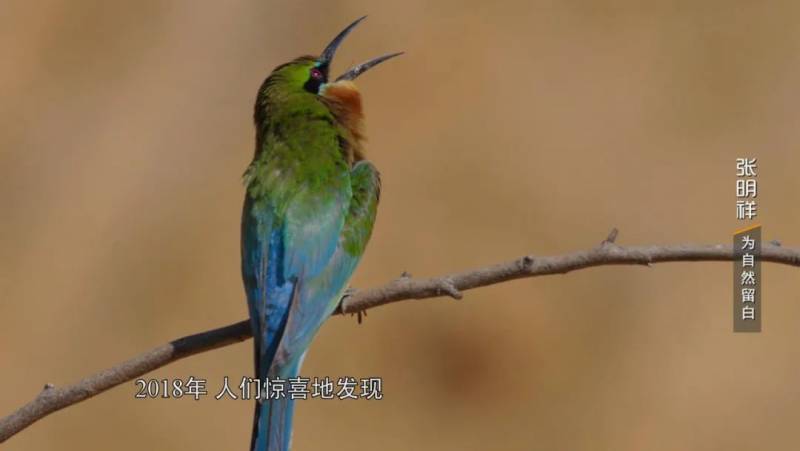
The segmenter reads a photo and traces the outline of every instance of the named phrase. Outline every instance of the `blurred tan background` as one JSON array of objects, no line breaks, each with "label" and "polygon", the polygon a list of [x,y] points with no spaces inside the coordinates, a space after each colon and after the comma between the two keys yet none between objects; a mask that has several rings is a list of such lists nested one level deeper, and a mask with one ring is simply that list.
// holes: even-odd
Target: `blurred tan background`
[{"label": "blurred tan background", "polygon": [[[376,287],[406,271],[427,277],[531,254],[557,254],[595,246],[616,225],[620,244],[727,243],[735,228],[735,156],[759,157],[759,218],[767,238],[798,246],[800,183],[797,178],[800,107],[800,4],[738,1],[672,3],[541,1],[267,2],[4,0],[0,6],[0,414],[5,415],[36,395],[45,382],[64,385],[174,338],[244,319],[246,311],[239,274],[239,220],[243,190],[240,177],[253,152],[252,104],[257,87],[272,67],[301,54],[319,52],[334,34],[362,13],[371,16],[343,45],[335,70],[391,50],[408,53],[360,78],[368,118],[369,156],[383,172],[384,190],[376,230],[353,286]],[[307,401],[297,407],[294,450],[791,450],[800,442],[800,300],[797,269],[765,264],[764,333],[735,336],[731,331],[731,265],[722,263],[680,263],[654,266],[597,268],[560,276],[525,280],[468,292],[464,300],[410,301],[372,310],[364,325],[336,316],[322,329],[303,368],[305,376],[383,376],[385,399],[379,402]],[[3,445],[7,450],[245,450],[249,444],[253,405],[246,401],[135,400],[132,382],[42,420]],[[218,390],[223,376],[251,374],[250,341],[187,359],[150,374],[153,378],[202,377]]]}]

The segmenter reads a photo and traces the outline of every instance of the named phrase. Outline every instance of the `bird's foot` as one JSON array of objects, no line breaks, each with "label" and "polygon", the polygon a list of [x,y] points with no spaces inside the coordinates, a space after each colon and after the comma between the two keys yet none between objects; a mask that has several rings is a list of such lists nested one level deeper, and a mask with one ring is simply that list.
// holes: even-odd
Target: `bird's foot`
[{"label": "bird's foot", "polygon": [[[348,287],[344,292],[340,300],[340,309],[342,304],[347,298],[351,297],[356,294],[358,290],[352,287]],[[356,315],[358,324],[361,324],[363,320],[367,315],[366,310],[362,310],[351,313],[351,315]]]},{"label": "bird's foot", "polygon": [[341,297],[340,302],[343,302],[346,298],[351,297],[358,291],[357,289],[352,287],[349,287],[344,290],[344,292]]}]

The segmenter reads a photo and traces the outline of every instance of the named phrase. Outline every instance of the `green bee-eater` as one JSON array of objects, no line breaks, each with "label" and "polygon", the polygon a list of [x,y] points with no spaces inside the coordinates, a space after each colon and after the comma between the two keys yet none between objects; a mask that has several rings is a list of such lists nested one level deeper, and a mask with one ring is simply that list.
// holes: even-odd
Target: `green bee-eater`
[{"label": "green bee-eater", "polygon": [[[334,311],[369,240],[375,219],[380,189],[379,175],[374,166],[364,159],[361,97],[352,80],[371,67],[400,54],[385,55],[355,66],[333,81],[329,81],[329,68],[336,49],[363,17],[351,24],[335,37],[319,57],[305,56],[276,67],[260,87],[256,99],[254,117],[256,132],[255,155],[244,176],[247,191],[243,207],[241,244],[243,281],[246,291],[254,340],[256,376],[261,383],[277,378],[286,380],[297,376],[303,357],[320,326]],[[256,406],[251,445],[252,450],[284,451],[289,449],[294,401],[285,396],[274,399],[263,393]]]}]

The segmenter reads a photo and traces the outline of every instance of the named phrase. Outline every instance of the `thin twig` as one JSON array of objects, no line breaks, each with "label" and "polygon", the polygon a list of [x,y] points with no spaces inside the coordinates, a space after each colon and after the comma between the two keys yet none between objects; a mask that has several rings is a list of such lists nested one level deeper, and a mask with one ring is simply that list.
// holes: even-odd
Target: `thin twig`
[{"label": "thin twig", "polygon": [[[614,228],[597,248],[558,256],[540,257],[530,255],[503,263],[429,279],[413,279],[408,273],[382,287],[348,293],[335,314],[358,314],[375,307],[399,301],[447,296],[460,300],[463,291],[522,278],[564,273],[585,268],[608,265],[649,265],[665,262],[730,261],[734,258],[732,245],[687,245],[623,247],[615,243],[618,233]],[[58,388],[48,383],[36,398],[0,421],[0,443],[49,414],[96,395],[182,358],[246,340],[252,336],[248,320],[220,328],[184,337],[155,348],[130,360],[88,377],[73,385]],[[762,245],[761,261],[800,267],[800,251],[781,247],[776,240]]]}]

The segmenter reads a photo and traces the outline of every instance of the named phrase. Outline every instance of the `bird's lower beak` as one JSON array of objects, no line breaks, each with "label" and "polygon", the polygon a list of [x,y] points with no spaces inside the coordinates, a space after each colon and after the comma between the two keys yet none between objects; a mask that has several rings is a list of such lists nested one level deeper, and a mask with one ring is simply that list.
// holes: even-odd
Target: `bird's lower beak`
[{"label": "bird's lower beak", "polygon": [[[336,51],[340,45],[350,32],[362,21],[367,17],[363,16],[354,21],[338,34],[328,45],[324,50],[318,60],[321,66],[329,67],[332,61]],[[353,80],[369,69],[387,60],[403,54],[403,52],[397,52],[377,57],[352,67],[343,74],[337,77],[335,81],[349,80]]]},{"label": "bird's lower beak", "polygon": [[369,69],[385,61],[403,54],[405,52],[397,52],[377,57],[352,67],[343,74],[336,78],[336,82],[343,80],[353,80]]}]

